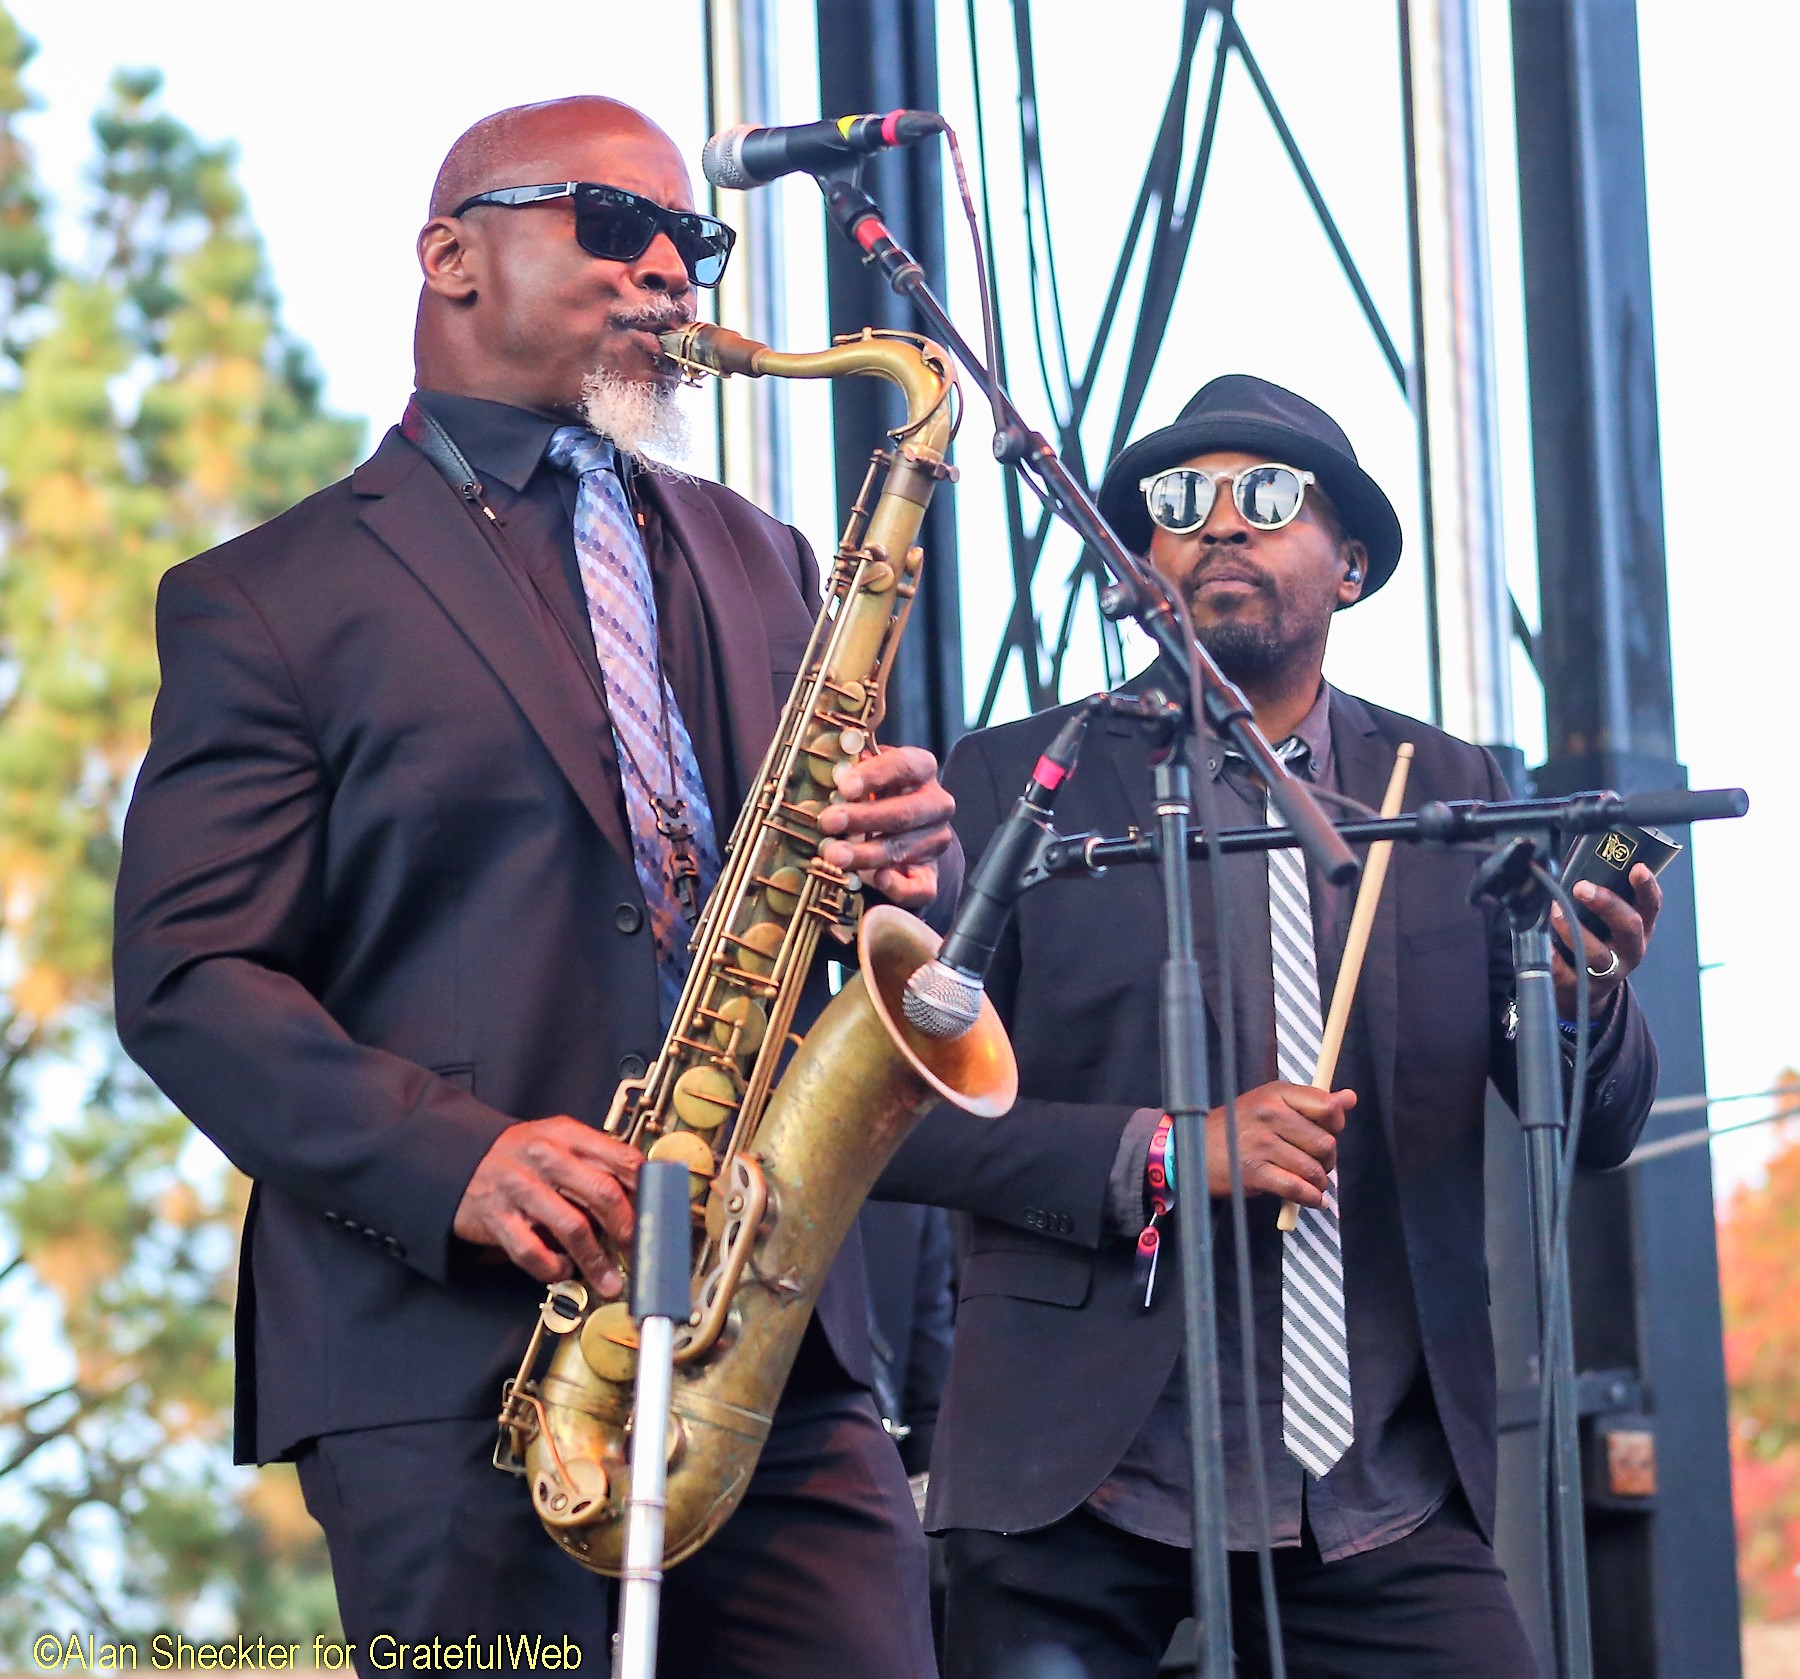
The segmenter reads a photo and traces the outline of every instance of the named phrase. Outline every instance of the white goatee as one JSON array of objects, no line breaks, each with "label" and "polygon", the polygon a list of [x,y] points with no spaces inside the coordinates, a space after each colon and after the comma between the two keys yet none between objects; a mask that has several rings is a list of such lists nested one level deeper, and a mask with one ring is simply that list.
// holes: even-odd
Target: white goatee
[{"label": "white goatee", "polygon": [[625,379],[610,371],[598,370],[587,375],[583,382],[581,406],[584,420],[591,430],[610,439],[616,447],[650,470],[677,471],[692,449],[691,426],[679,394],[681,387]]}]

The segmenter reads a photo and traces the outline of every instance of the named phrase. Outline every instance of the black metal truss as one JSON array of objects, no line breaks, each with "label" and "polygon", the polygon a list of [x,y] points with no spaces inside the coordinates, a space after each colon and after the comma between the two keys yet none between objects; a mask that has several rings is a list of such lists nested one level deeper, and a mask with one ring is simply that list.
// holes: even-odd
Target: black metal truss
[{"label": "black metal truss", "polygon": [[[1407,367],[1228,0],[1185,0],[1179,45],[1161,118],[1095,332],[1076,373],[1058,283],[1039,127],[1031,0],[1012,0],[1013,36],[1019,87],[1017,141],[1024,176],[1031,333],[1038,369],[1048,394],[1057,446],[1076,473],[1092,482],[1081,437],[1104,362],[1118,335],[1130,334],[1123,385],[1104,459],[1111,459],[1131,435],[1170,319],[1210,169],[1227,67],[1234,56],[1246,73],[1397,385],[1407,391]],[[1054,640],[1046,647],[1033,598],[1037,574],[1054,519],[1045,508],[1027,509],[1017,477],[1008,475],[1005,497],[1014,599],[971,726],[989,724],[1011,658],[1019,657],[1027,701],[1033,711],[1058,702],[1065,661],[1084,598],[1093,598],[1108,684],[1123,677],[1124,652],[1116,625],[1098,613],[1099,592],[1109,581],[1096,555],[1084,550],[1069,572]],[[982,178],[987,176],[988,135],[975,0],[965,0],[973,66]],[[1192,158],[1183,176],[1194,86],[1205,61],[1205,88]],[[994,248],[991,206],[984,189],[982,205],[987,243]],[[1218,17],[1208,53],[1201,50],[1209,15]],[[1141,254],[1143,260],[1129,312],[1126,298]]]}]

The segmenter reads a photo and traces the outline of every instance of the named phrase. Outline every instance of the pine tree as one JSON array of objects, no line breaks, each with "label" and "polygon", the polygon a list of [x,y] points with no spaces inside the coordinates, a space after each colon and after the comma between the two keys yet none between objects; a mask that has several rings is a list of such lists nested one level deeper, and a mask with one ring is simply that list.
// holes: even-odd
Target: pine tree
[{"label": "pine tree", "polygon": [[36,48],[4,10],[0,8],[0,352],[15,359],[19,348],[13,335],[15,327],[42,298],[56,272],[49,239],[43,220],[43,203],[29,159],[14,129],[15,118],[34,105],[24,86],[21,74]]},{"label": "pine tree", "polygon": [[270,277],[227,147],[206,146],[161,107],[155,72],[120,72],[96,121],[99,260],[90,272],[55,273],[42,195],[11,121],[28,103],[19,76],[32,50],[0,5],[0,296],[14,377],[0,388],[0,1087],[0,1239],[0,1652],[61,1619],[128,1632],[180,1625],[196,1603],[235,1626],[306,1634],[333,1624],[321,1547],[289,1472],[235,1472],[227,1461],[234,1250],[248,1189],[122,1058],[110,1029],[110,909],[124,803],[146,743],[157,674],[152,615],[156,583],[170,565],[263,518],[346,469],[361,428],[325,412],[304,350],[282,330]]}]

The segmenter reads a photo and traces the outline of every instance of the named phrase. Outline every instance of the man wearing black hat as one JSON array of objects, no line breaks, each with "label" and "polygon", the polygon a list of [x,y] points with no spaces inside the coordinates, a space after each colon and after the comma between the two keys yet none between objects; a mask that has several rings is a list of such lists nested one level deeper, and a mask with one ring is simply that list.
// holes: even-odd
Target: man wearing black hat
[{"label": "man wearing black hat", "polygon": [[[1488,1078],[1513,1094],[1509,952],[1503,927],[1467,902],[1471,857],[1398,847],[1376,917],[1332,1094],[1307,1088],[1352,906],[1289,853],[1224,860],[1232,978],[1224,990],[1210,884],[1197,864],[1193,898],[1216,1083],[1222,1002],[1236,1022],[1239,1150],[1247,1190],[1258,1412],[1289,1674],[1529,1676],[1534,1662],[1490,1544],[1495,1510],[1495,1383],[1483,1242],[1483,1109]],[[930,1115],[884,1178],[882,1194],[947,1204],[974,1215],[952,1366],[936,1436],[928,1527],[948,1533],[948,1679],[1060,1674],[1148,1679],[1190,1601],[1191,1506],[1177,1257],[1183,1197],[1228,1190],[1224,1113],[1211,1112],[1204,1168],[1175,1163],[1160,1101],[1157,1001],[1163,913],[1154,872],[1122,869],[1102,880],[1055,881],[1024,898],[988,980],[1020,1058],[1021,1100],[1000,1122]],[[1200,639],[1245,693],[1291,769],[1330,791],[1377,806],[1402,741],[1416,748],[1407,800],[1506,797],[1497,766],[1481,749],[1330,688],[1321,671],[1332,616],[1385,584],[1401,554],[1397,516],[1330,417],[1290,391],[1244,375],[1206,385],[1172,425],[1126,448],[1106,474],[1099,500],[1110,521],[1186,598]],[[1655,1091],[1655,1052],[1625,977],[1642,960],[1660,899],[1642,868],[1631,879],[1641,910],[1602,890],[1583,900],[1612,930],[1610,944],[1584,933],[1594,1010],[1582,1164],[1615,1166],[1631,1149]],[[1215,1250],[1234,1622],[1241,1671],[1268,1671],[1252,1554],[1258,1532],[1230,1224],[1220,1216]],[[978,856],[1067,713],[1055,711],[962,740],[945,769],[965,853]],[[1097,724],[1057,811],[1064,829],[1119,832],[1152,809],[1149,745],[1129,723]],[[1203,752],[1227,826],[1264,822],[1266,797],[1235,756],[1208,737]],[[1558,958],[1560,1012],[1574,1016],[1575,973]],[[1294,1234],[1276,1228],[1284,1200],[1302,1208]],[[1128,690],[1157,685],[1155,666]]]}]

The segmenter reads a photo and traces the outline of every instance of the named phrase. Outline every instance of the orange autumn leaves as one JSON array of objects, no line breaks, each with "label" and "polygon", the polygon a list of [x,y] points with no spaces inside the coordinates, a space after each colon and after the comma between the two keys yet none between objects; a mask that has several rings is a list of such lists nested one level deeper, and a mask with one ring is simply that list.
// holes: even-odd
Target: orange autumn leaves
[{"label": "orange autumn leaves", "polygon": [[1718,1230],[1726,1363],[1731,1399],[1734,1496],[1746,1617],[1771,1620],[1800,1619],[1800,1121],[1800,1074],[1790,1069],[1780,1077],[1786,1113],[1780,1143],[1761,1182],[1740,1187],[1721,1205]]}]

